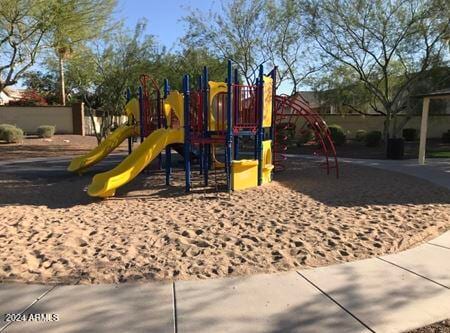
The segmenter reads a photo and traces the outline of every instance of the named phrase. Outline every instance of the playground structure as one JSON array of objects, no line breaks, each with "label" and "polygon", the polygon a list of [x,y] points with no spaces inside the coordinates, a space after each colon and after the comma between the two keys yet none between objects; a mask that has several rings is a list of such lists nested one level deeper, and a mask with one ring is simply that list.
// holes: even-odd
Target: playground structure
[{"label": "playground structure", "polygon": [[[209,175],[211,171],[224,170],[227,191],[246,189],[271,182],[274,169],[281,170],[286,157],[285,152],[287,148],[285,135],[277,131],[295,126],[298,118],[303,117],[305,123],[313,132],[321,154],[325,157],[325,165],[328,175],[334,167],[338,176],[338,164],[334,147],[326,123],[316,114],[312,112],[307,102],[302,100],[293,100],[287,96],[276,96],[276,67],[266,76],[261,64],[258,77],[254,85],[244,85],[239,82],[239,74],[229,60],[226,82],[209,81],[206,66],[198,80],[196,89],[192,89],[189,75],[183,76],[183,91],[171,91],[168,81],[164,80],[164,89],[162,95],[157,84],[150,76],[142,75],[137,99],[132,97],[128,91],[125,112],[128,117],[128,123],[119,127],[97,147],[86,155],[75,158],[68,167],[69,171],[81,173],[104,158],[126,139],[128,139],[129,155],[112,170],[95,175],[88,189],[88,195],[98,197],[109,197],[115,194],[116,189],[132,180],[157,158],[159,167],[163,167],[162,151],[165,150],[164,167],[166,185],[170,185],[172,174],[172,149],[183,156],[186,192],[191,191],[193,166],[198,164],[198,170],[203,179],[204,186],[209,186]],[[245,137],[253,139],[253,148],[240,152],[240,141]],[[133,150],[133,138],[140,137],[140,145]],[[223,154],[223,158],[220,162],[218,153]]]}]

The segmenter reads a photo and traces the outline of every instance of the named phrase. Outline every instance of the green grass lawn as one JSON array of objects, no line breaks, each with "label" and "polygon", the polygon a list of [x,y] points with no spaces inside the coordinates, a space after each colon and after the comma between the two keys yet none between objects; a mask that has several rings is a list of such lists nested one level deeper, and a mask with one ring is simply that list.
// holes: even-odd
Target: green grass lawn
[{"label": "green grass lawn", "polygon": [[450,158],[450,151],[437,151],[435,152],[428,152],[427,155],[428,157],[433,158]]}]

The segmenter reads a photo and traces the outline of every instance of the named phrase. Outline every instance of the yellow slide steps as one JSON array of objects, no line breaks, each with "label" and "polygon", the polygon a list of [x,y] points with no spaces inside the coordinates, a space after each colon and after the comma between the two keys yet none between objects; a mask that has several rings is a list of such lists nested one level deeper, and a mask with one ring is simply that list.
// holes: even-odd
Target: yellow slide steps
[{"label": "yellow slide steps", "polygon": [[91,183],[88,188],[88,195],[96,197],[106,197],[113,196],[117,188],[127,183],[137,176],[167,145],[184,142],[184,133],[182,129],[158,129],[150,135],[125,159],[116,167],[112,170],[95,175]]},{"label": "yellow slide steps", "polygon": [[126,139],[129,137],[137,135],[138,130],[133,126],[122,125],[113,132],[95,148],[90,152],[84,155],[74,158],[71,162],[67,169],[68,171],[73,172],[80,172],[80,173],[89,167],[99,162],[118,146]]},{"label": "yellow slide steps", "polygon": [[233,160],[231,164],[231,181],[233,190],[241,190],[258,186],[258,160],[249,160],[245,159],[243,160]]},{"label": "yellow slide steps", "polygon": [[274,166],[272,162],[272,140],[266,140],[262,142],[263,152],[263,159],[262,180],[263,185],[272,181],[272,171],[274,168]]},{"label": "yellow slide steps", "polygon": [[[244,159],[242,160],[233,160],[232,163],[231,177],[232,187],[233,190],[240,190],[254,187],[258,186],[258,160],[248,160]],[[266,140],[262,142],[263,154],[262,181],[263,185],[272,181],[272,171],[274,167],[272,163],[271,140]]]}]

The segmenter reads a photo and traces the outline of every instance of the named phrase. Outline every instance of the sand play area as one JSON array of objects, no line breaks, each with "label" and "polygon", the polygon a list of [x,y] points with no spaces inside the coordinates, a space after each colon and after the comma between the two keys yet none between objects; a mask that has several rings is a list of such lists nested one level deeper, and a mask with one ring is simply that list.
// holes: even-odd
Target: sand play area
[{"label": "sand play area", "polygon": [[450,192],[413,177],[365,167],[341,164],[341,179],[329,176],[312,161],[290,161],[288,170],[275,176],[276,180],[269,185],[231,194],[210,192],[197,187],[192,194],[184,194],[182,171],[174,175],[174,186],[168,188],[163,185],[163,173],[144,174],[117,192],[117,196],[107,200],[89,198],[84,191],[94,174],[90,173],[80,176],[63,173],[54,177],[22,177],[0,172],[0,282],[13,281],[47,283],[111,283],[133,281],[208,278],[291,270],[360,259],[403,250],[434,237],[450,228]]}]

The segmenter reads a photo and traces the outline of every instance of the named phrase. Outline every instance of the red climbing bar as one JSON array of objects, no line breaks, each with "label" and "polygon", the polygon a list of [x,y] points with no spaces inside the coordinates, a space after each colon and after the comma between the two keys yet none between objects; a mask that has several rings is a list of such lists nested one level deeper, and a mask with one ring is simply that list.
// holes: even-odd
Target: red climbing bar
[{"label": "red climbing bar", "polygon": [[[304,118],[308,127],[314,132],[314,138],[321,149],[321,153],[325,158],[325,166],[329,175],[331,169],[335,169],[337,178],[339,175],[339,167],[334,144],[331,138],[330,132],[326,123],[319,115],[311,110],[308,103],[302,98],[297,97],[279,96],[275,96],[275,127],[276,131],[280,129],[287,129],[296,125],[297,119],[300,117]],[[276,134],[274,138],[274,159],[275,167],[279,170],[284,168],[282,162],[286,157],[283,152],[287,149],[286,141],[288,137]]]},{"label": "red climbing bar", "polygon": [[162,123],[164,122],[164,116],[162,111],[162,104],[160,92],[159,87],[151,76],[145,74],[140,76],[140,81],[142,89],[142,95],[143,111],[141,128],[143,132],[141,136],[146,137],[152,133],[156,129],[162,127]]},{"label": "red climbing bar", "polygon": [[198,143],[199,139],[203,137],[204,128],[203,123],[204,125],[203,106],[203,95],[201,91],[192,91],[190,97],[190,114],[191,136],[191,143]]},{"label": "red climbing bar", "polygon": [[237,132],[241,130],[249,130],[255,133],[258,125],[258,116],[257,112],[258,108],[258,91],[257,86],[239,85],[235,84],[233,85],[234,93],[234,105],[233,120],[234,124],[233,128],[233,132]]},{"label": "red climbing bar", "polygon": [[190,97],[190,113],[191,131],[191,135],[194,137],[201,136],[203,129],[203,102],[202,93],[199,91],[192,91]]}]

